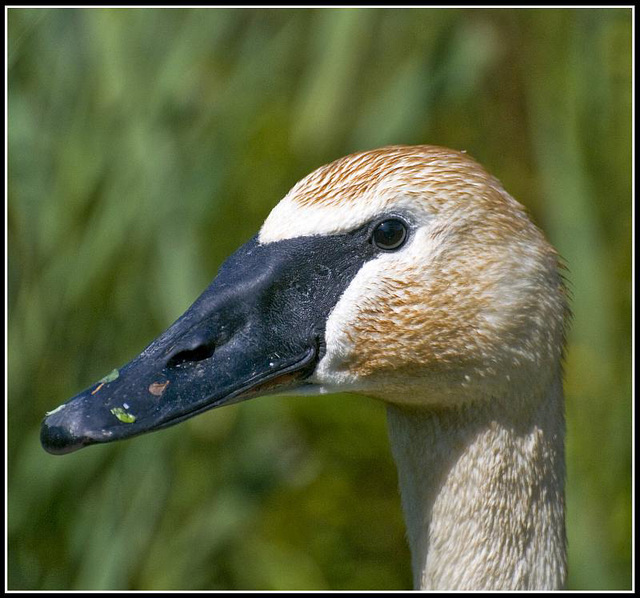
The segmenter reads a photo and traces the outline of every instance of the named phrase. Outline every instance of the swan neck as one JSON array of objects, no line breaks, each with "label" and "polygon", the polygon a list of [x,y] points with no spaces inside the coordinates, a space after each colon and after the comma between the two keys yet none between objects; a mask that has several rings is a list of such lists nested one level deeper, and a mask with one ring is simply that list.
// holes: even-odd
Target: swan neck
[{"label": "swan neck", "polygon": [[488,402],[480,401],[457,408],[437,411],[388,405],[388,424],[392,451],[398,468],[399,482],[412,556],[415,589],[534,590],[563,588],[566,575],[566,543],[564,513],[564,410],[560,375],[541,396]]}]

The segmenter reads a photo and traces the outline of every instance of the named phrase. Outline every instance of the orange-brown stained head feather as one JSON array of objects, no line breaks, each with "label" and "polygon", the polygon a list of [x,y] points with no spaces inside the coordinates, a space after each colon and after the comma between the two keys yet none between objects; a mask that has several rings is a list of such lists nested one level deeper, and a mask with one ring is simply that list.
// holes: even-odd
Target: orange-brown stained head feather
[{"label": "orange-brown stained head feather", "polygon": [[456,187],[463,190],[474,184],[481,184],[489,176],[480,165],[464,153],[436,146],[403,146],[399,145],[386,147],[366,152],[351,154],[319,168],[299,182],[291,191],[292,200],[300,206],[318,205],[327,206],[335,206],[345,203],[357,201],[382,184],[388,181],[396,185],[399,192],[403,191],[417,193],[425,187],[432,190],[442,187]]}]

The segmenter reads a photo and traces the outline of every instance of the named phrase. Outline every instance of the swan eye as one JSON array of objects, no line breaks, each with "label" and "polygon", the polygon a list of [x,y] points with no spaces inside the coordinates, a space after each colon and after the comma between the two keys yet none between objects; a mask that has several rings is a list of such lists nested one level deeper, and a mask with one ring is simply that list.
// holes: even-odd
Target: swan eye
[{"label": "swan eye", "polygon": [[373,231],[372,240],[374,244],[380,249],[387,250],[395,250],[402,246],[406,239],[407,235],[407,228],[405,223],[401,219],[394,218],[380,222]]}]

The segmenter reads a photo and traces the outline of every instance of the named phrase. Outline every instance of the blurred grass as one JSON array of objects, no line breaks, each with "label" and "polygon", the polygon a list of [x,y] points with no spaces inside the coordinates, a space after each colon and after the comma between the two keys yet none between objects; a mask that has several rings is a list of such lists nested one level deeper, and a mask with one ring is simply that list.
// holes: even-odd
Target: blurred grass
[{"label": "blurred grass", "polygon": [[350,152],[392,143],[433,143],[465,150],[485,164],[530,211],[569,263],[574,315],[566,366],[570,589],[629,589],[631,582],[631,10],[616,9],[8,9],[8,307],[8,588],[15,589],[394,589],[411,587],[409,557],[381,405],[358,397],[267,398],[203,415],[166,432],[58,458],[43,453],[37,437],[42,414],[135,355],[193,301],[229,253],[255,233],[270,210],[294,182],[319,165]]}]

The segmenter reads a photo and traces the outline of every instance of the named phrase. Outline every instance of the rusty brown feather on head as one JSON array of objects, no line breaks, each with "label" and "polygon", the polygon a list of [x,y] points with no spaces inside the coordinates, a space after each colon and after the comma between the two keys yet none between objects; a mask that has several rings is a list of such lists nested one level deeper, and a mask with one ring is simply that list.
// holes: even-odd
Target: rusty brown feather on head
[{"label": "rusty brown feather on head", "polygon": [[315,170],[296,184],[290,192],[291,199],[301,206],[319,205],[336,207],[341,204],[356,201],[375,188],[384,180],[393,180],[400,190],[419,192],[426,186],[429,190],[445,188],[450,191],[458,191],[463,194],[476,186],[482,187],[493,178],[482,166],[465,153],[442,147],[427,145],[393,145],[369,151],[351,154],[336,160]]},{"label": "rusty brown feather on head", "polygon": [[404,209],[424,215],[443,214],[442,222],[434,224],[434,235],[440,227],[473,230],[475,221],[488,218],[496,223],[491,234],[495,236],[508,234],[513,230],[532,225],[523,207],[506,193],[500,182],[466,153],[441,147],[425,145],[410,146],[395,145],[349,155],[321,167],[299,181],[273,210],[260,231],[259,241],[266,243],[299,236],[339,233],[354,229],[374,217],[394,209]]}]

